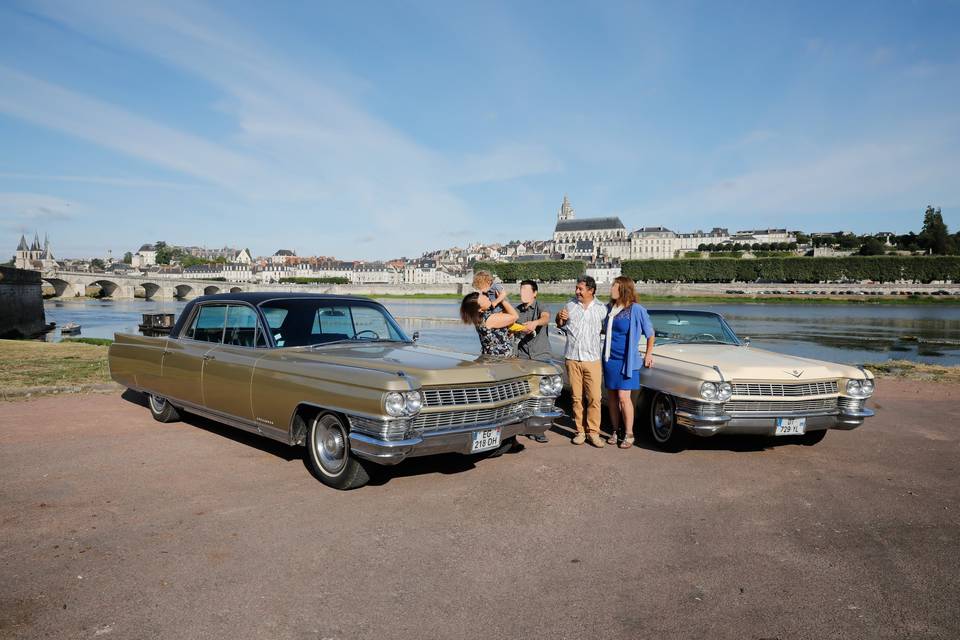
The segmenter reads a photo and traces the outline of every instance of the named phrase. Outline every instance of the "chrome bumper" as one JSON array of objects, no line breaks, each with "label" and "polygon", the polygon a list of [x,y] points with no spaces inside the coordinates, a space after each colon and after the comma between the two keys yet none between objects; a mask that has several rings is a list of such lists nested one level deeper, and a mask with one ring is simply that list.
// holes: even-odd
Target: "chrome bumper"
[{"label": "chrome bumper", "polygon": [[501,441],[514,436],[542,434],[551,427],[555,419],[564,415],[562,411],[556,410],[551,412],[539,413],[508,424],[474,424],[460,428],[425,434],[402,440],[391,441],[379,439],[363,433],[351,432],[349,436],[352,453],[364,459],[384,465],[394,465],[407,458],[446,453],[471,454],[472,435],[475,431],[499,427],[501,431]]},{"label": "chrome bumper", "polygon": [[874,411],[864,407],[856,411],[842,411],[772,414],[774,413],[705,415],[694,412],[677,410],[675,413],[677,424],[685,428],[690,432],[700,436],[710,436],[720,433],[750,435],[775,435],[776,418],[806,418],[806,431],[813,431],[831,429],[850,430],[859,427],[865,419],[874,416]]}]

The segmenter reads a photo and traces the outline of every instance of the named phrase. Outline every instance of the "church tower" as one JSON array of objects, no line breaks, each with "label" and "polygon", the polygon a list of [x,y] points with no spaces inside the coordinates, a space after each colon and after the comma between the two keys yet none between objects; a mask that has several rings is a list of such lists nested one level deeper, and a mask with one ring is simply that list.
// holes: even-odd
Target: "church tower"
[{"label": "church tower", "polygon": [[30,250],[24,235],[22,235],[15,254],[15,262],[14,266],[19,269],[30,269]]},{"label": "church tower", "polygon": [[572,220],[575,217],[574,210],[572,206],[569,202],[567,195],[565,193],[561,207],[558,213],[558,221]]}]

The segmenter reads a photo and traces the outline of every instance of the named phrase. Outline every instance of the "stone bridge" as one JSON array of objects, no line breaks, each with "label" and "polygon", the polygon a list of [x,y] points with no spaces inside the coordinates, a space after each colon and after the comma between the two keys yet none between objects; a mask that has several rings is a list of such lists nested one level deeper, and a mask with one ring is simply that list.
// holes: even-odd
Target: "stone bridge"
[{"label": "stone bridge", "polygon": [[133,276],[76,272],[50,271],[41,274],[42,281],[53,288],[57,297],[83,297],[86,293],[86,288],[90,286],[99,286],[103,297],[118,299],[132,299],[139,296],[148,299],[190,299],[197,296],[232,292],[266,290],[265,286],[251,283],[236,283],[184,278]]}]

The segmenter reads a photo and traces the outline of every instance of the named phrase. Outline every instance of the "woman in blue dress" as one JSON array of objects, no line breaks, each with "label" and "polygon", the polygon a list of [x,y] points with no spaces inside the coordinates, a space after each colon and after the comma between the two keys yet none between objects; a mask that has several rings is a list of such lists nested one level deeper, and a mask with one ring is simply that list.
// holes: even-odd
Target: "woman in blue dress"
[{"label": "woman in blue dress", "polygon": [[[621,276],[613,279],[603,349],[603,382],[608,392],[608,404],[612,426],[612,434],[608,442],[613,445],[617,445],[617,435],[622,423],[624,436],[619,446],[623,450],[631,448],[634,442],[633,429],[634,413],[631,392],[640,388],[639,374],[641,367],[652,367],[655,336],[651,320],[645,308],[638,303],[634,281],[630,277]],[[646,344],[642,361],[639,356],[641,340],[645,335]]]}]

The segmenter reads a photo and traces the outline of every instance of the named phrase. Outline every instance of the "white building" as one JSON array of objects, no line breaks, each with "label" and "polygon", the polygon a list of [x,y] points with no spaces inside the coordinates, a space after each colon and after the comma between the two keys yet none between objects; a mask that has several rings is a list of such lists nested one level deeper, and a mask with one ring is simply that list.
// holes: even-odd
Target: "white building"
[{"label": "white building", "polygon": [[295,258],[296,254],[294,251],[286,249],[281,249],[274,253],[270,258],[270,262],[275,265],[280,265],[288,263],[288,258]]},{"label": "white building", "polygon": [[352,279],[352,284],[396,284],[400,283],[402,276],[401,272],[394,268],[382,262],[370,262],[368,263],[357,263],[354,268]]},{"label": "white building", "polygon": [[151,244],[144,244],[139,249],[132,257],[131,262],[132,267],[141,269],[145,267],[156,265],[157,251],[156,247]]},{"label": "white building", "polygon": [[639,260],[646,259],[665,259],[674,258],[681,244],[677,234],[668,228],[659,227],[647,227],[636,230],[630,235],[630,258]]}]

